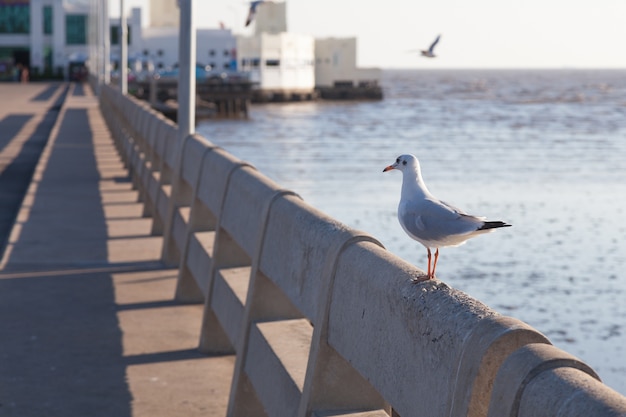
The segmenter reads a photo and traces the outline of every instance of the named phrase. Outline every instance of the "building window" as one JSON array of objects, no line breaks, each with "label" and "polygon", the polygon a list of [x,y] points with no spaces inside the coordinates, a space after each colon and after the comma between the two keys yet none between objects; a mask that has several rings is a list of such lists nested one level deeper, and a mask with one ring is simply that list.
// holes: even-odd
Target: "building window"
[{"label": "building window", "polygon": [[120,26],[118,25],[112,25],[110,28],[110,44],[113,45],[119,45],[120,43],[120,39],[121,35]]},{"label": "building window", "polygon": [[224,56],[227,57],[231,54],[230,53],[228,50],[224,50],[223,53]]},{"label": "building window", "polygon": [[66,17],[66,45],[87,45],[87,15],[72,14],[68,14]]},{"label": "building window", "polygon": [[268,67],[276,67],[280,66],[280,60],[276,59],[269,59],[265,61],[265,65]]},{"label": "building window", "polygon": [[163,56],[164,52],[162,49],[160,49],[157,51],[157,55],[160,57]]},{"label": "building window", "polygon": [[9,34],[26,34],[30,33],[30,2],[25,0],[15,1],[4,2],[0,1],[0,33]]},{"label": "building window", "polygon": [[46,35],[51,35],[53,32],[53,10],[52,6],[43,6],[43,33]]},{"label": "building window", "polygon": [[149,50],[148,49],[144,49],[143,51],[143,55],[146,56],[150,55],[149,54]]},{"label": "building window", "polygon": [[[121,36],[120,25],[112,25],[110,28],[110,41],[111,45],[119,45]],[[131,45],[131,27],[127,25],[127,45]]]},{"label": "building window", "polygon": [[209,56],[213,57],[214,55],[215,57],[215,50],[212,49],[208,51]]},{"label": "building window", "polygon": [[53,57],[53,51],[52,47],[48,46],[44,46],[42,51],[43,53],[43,63],[44,67],[43,69],[43,73],[48,74],[52,73]]}]

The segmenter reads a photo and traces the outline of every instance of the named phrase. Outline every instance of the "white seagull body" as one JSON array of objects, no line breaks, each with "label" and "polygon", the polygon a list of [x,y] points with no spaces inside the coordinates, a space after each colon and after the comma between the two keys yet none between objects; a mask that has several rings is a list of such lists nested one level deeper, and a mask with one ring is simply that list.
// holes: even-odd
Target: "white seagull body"
[{"label": "white seagull body", "polygon": [[[398,209],[398,218],[403,229],[410,237],[419,242],[427,248],[428,260],[428,278],[434,278],[437,261],[440,247],[459,246],[469,239],[478,235],[491,232],[496,228],[512,226],[500,221],[488,221],[484,218],[470,215],[434,197],[427,188],[422,178],[421,171],[418,159],[413,155],[408,154],[399,156],[394,164],[387,166],[383,172],[395,169],[401,171],[403,175],[401,197]],[[431,249],[436,249],[434,263],[431,270]]]},{"label": "white seagull body", "polygon": [[260,4],[264,2],[266,0],[254,0],[256,1],[251,1],[250,4],[249,10],[245,25],[246,27],[250,25],[250,24],[253,20],[256,14],[257,8]]},{"label": "white seagull body", "polygon": [[434,49],[436,45],[439,41],[441,35],[438,35],[434,41],[433,41],[428,50],[421,50],[421,55],[428,58],[433,58],[437,56],[434,53]]}]

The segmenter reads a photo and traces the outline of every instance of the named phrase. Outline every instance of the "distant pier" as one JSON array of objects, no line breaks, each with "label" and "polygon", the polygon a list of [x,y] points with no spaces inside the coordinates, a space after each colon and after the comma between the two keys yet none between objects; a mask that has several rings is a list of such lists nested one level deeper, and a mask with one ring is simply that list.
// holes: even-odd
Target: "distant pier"
[{"label": "distant pier", "polygon": [[[263,89],[255,88],[255,83],[245,79],[222,79],[217,77],[210,79],[196,81],[196,115],[197,119],[219,118],[244,119],[248,117],[250,103],[267,103],[324,100],[383,100],[383,88],[377,82],[366,82],[356,85],[351,82],[337,82],[332,86],[317,87],[313,89]],[[140,99],[149,101],[152,107],[175,122],[178,109],[177,100],[178,83],[177,79],[154,79],[129,82],[129,92]]]},{"label": "distant pier", "polygon": [[[232,79],[224,80],[220,78],[200,80],[196,83],[197,118],[247,118],[250,103],[253,96],[253,83],[246,79]],[[161,112],[169,118],[176,121],[178,83],[177,79],[153,79],[143,81],[137,81],[129,83],[129,91],[138,98],[149,101],[152,107]]]}]

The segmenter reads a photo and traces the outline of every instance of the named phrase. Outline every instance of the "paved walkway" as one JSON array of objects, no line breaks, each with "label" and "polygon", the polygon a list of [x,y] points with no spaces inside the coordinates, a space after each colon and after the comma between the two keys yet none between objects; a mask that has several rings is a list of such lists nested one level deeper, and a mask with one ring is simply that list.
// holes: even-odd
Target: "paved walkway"
[{"label": "paved walkway", "polygon": [[[0,269],[0,416],[38,417],[45,416],[152,416],[224,416],[234,360],[234,356],[206,357],[197,352],[202,305],[179,305],[172,301],[177,271],[165,268],[158,260],[162,240],[150,235],[151,219],[141,217],[142,208],[124,170],[90,88],[71,84],[63,102],[64,84],[25,84],[0,84],[0,196],[12,196],[14,207],[19,207],[19,189],[3,192],[2,182],[7,170],[30,155],[31,162],[50,134],[6,245]],[[25,168],[5,177],[24,182]],[[4,203],[0,207],[1,219],[13,218]]]}]

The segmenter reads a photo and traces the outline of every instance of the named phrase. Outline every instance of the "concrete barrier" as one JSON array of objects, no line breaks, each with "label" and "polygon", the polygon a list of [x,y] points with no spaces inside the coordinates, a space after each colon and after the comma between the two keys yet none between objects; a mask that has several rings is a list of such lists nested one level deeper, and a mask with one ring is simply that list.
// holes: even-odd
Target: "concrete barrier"
[{"label": "concrete barrier", "polygon": [[162,261],[180,268],[175,298],[181,302],[204,304],[203,323],[198,332],[200,350],[210,354],[236,354],[228,411],[228,416],[428,416],[432,417],[483,416],[626,416],[626,398],[606,387],[586,364],[551,345],[544,335],[519,320],[501,315],[476,300],[436,280],[424,281],[422,272],[384,249],[373,236],[351,229],[319,211],[242,161],[196,134],[178,143],[175,126],[142,103],[105,86],[101,95],[101,107],[145,207],[145,213],[153,218],[153,233],[163,235]]},{"label": "concrete barrier", "polygon": [[590,367],[575,357],[550,345],[536,344],[528,344],[513,352],[504,362],[498,371],[494,386],[493,400],[489,409],[488,417],[505,416],[519,417],[526,416],[623,416],[626,411],[622,397],[601,384],[599,377]]}]

